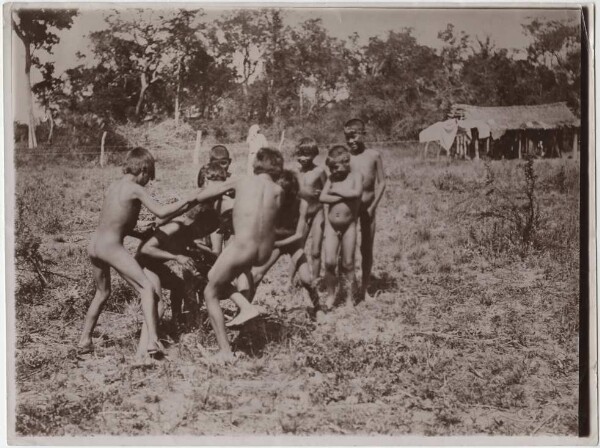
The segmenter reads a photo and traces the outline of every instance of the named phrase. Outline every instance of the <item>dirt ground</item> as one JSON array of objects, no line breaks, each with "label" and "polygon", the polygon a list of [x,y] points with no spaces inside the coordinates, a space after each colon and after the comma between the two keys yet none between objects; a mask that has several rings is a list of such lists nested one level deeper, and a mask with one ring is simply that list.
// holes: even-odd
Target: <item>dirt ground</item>
[{"label": "dirt ground", "polygon": [[[95,161],[17,159],[17,196],[22,212],[17,243],[43,255],[46,284],[44,288],[28,262],[17,259],[17,289],[14,303],[16,331],[16,435],[24,435],[316,435],[535,435],[577,435],[578,387],[579,225],[579,170],[574,160],[538,160],[533,163],[536,176],[533,234],[525,243],[514,229],[517,216],[527,216],[522,161],[473,161],[422,159],[413,146],[382,148],[388,186],[378,211],[372,301],[360,303],[354,310],[339,307],[318,325],[309,320],[304,308],[310,303],[300,289],[285,290],[288,260],[280,259],[259,288],[256,299],[270,314],[229,335],[242,355],[233,367],[207,365],[204,357],[217,347],[208,325],[194,332],[177,332],[167,314],[162,331],[169,348],[167,359],[144,367],[134,364],[135,345],[142,319],[136,294],[113,273],[113,295],[95,331],[96,353],[78,358],[74,349],[94,290],[85,248],[99,214],[103,189],[120,174],[118,166],[99,167]],[[149,187],[158,199],[168,200],[193,187],[197,170],[188,151],[157,152],[157,180]],[[242,147],[235,147],[233,172],[244,172],[245,161]],[[489,210],[512,210],[504,216],[490,215]],[[126,243],[133,252],[138,242],[132,239]]]}]

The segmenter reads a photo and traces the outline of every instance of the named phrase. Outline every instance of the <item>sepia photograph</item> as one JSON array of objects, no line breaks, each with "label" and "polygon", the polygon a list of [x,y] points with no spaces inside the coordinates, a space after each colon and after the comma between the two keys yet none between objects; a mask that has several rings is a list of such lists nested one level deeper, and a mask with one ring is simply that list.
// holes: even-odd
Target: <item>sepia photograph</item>
[{"label": "sepia photograph", "polygon": [[597,413],[595,249],[593,46],[593,6],[582,4],[457,7],[353,4],[345,5],[107,3],[13,3],[4,5],[5,197],[8,435],[11,444],[110,443],[213,444],[291,443],[400,444],[409,436],[445,442],[467,437],[577,444],[597,443]]}]

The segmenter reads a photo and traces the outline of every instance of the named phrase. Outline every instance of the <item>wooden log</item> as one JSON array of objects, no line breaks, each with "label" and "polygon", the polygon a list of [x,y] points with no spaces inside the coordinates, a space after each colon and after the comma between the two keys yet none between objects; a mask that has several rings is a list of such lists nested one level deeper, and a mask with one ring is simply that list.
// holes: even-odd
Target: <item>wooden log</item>
[{"label": "wooden log", "polygon": [[101,147],[100,162],[100,166],[103,167],[105,166],[105,141],[107,133],[107,131],[104,131],[102,135],[101,142]]},{"label": "wooden log", "polygon": [[193,164],[195,165],[199,165],[200,163],[201,142],[202,140],[202,131],[200,130],[198,131],[197,132],[197,136],[195,146],[193,153]]}]

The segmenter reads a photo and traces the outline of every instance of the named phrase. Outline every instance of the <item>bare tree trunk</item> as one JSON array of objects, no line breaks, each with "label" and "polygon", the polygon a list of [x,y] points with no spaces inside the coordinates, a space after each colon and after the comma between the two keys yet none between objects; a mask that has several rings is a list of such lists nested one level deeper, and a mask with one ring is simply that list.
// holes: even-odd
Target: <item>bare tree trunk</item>
[{"label": "bare tree trunk", "polygon": [[175,101],[175,109],[174,114],[175,124],[179,126],[180,112],[180,102],[181,80],[181,59],[178,59],[176,77],[177,81]]},{"label": "bare tree trunk", "polygon": [[49,111],[48,116],[50,127],[47,142],[50,146],[52,144],[54,125],[54,121],[52,113],[52,111]]},{"label": "bare tree trunk", "polygon": [[140,76],[141,86],[140,90],[140,94],[136,105],[135,113],[137,117],[139,117],[141,113],[144,97],[145,93],[148,88],[149,84],[148,85],[147,77],[145,73],[142,73]]},{"label": "bare tree trunk", "polygon": [[33,108],[34,104],[32,89],[31,84],[31,77],[30,73],[31,67],[31,51],[29,43],[25,41],[23,41],[25,48],[25,66],[27,94],[28,110],[28,148],[32,149],[37,147],[37,141],[35,133],[35,120]]}]

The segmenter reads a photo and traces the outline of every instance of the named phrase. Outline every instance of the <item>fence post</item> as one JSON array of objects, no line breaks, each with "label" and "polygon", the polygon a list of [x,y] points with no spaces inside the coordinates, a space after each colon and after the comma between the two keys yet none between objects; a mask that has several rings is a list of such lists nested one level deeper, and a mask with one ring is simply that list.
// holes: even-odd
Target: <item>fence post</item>
[{"label": "fence post", "polygon": [[279,147],[278,148],[280,152],[284,141],[285,133],[285,129],[284,129],[281,134],[281,138],[279,143]]},{"label": "fence post", "polygon": [[202,137],[202,132],[200,129],[198,132],[197,130],[197,135],[194,152],[193,153],[193,164],[195,165],[199,165],[200,163],[200,153]]},{"label": "fence post", "polygon": [[103,167],[104,167],[105,163],[105,140],[107,133],[107,131],[104,131],[102,135],[101,142],[101,147],[100,162],[100,166]]}]

